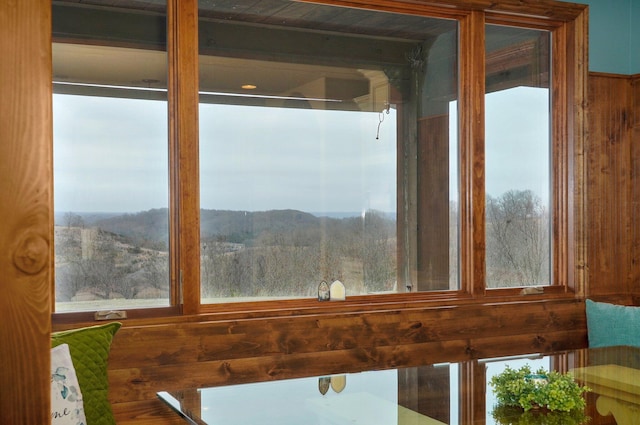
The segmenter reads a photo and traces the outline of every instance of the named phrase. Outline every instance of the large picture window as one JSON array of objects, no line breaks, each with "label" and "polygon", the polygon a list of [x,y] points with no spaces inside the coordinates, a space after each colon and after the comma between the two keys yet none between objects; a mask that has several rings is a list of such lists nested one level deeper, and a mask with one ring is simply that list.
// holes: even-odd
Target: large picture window
[{"label": "large picture window", "polygon": [[[229,9],[200,2],[200,123],[201,281],[203,302],[316,297],[320,282],[331,283],[338,280],[345,285],[347,296],[450,288],[449,248],[457,245],[456,239],[449,240],[449,219],[450,191],[456,196],[457,173],[449,167],[449,143],[457,150],[456,140],[450,141],[448,129],[458,124],[447,117],[449,103],[457,98],[457,21],[297,3],[279,0],[258,11],[251,7]],[[433,229],[424,240],[429,242],[422,259],[417,258],[418,253],[399,246],[399,239],[408,234],[416,241],[418,192],[400,195],[418,179],[419,158],[412,157],[417,151],[431,171],[425,174],[425,197],[432,211]],[[426,269],[424,285],[414,281],[417,264]],[[260,26],[249,23],[259,17]]]},{"label": "large picture window", "polygon": [[575,285],[572,268],[577,258],[571,208],[580,207],[569,184],[576,166],[573,133],[571,50],[567,13],[537,19],[535,11],[501,14],[500,5],[488,13],[443,1],[444,8],[397,1],[372,8],[362,3],[350,7],[284,0],[254,2],[140,1],[92,2],[59,1],[53,4],[55,272],[55,312],[131,309],[164,314],[244,310],[270,304],[279,308],[318,307],[318,285],[339,280],[345,287],[346,299],[367,303],[520,295],[522,288],[535,286],[552,293],[569,292]]}]

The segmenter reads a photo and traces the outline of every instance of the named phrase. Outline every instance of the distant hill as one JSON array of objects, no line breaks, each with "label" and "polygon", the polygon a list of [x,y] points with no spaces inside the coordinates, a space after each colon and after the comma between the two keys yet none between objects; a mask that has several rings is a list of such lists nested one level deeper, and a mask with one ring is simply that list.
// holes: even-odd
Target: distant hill
[{"label": "distant hill", "polygon": [[[326,219],[316,217],[312,214],[296,210],[274,210],[258,212],[202,209],[201,214],[201,235],[203,239],[214,239],[223,237],[230,242],[244,243],[267,230],[274,232],[289,231],[299,228],[313,228],[318,226],[321,221]],[[168,211],[165,207],[136,213],[126,213],[117,215],[92,213],[88,214],[79,213],[74,215],[80,216],[87,227],[98,227],[106,231],[126,237],[137,245],[157,249],[167,245],[168,237]],[[60,225],[64,225],[60,216]]]},{"label": "distant hill", "polygon": [[96,219],[92,224],[92,226],[98,227],[105,231],[120,235],[129,239],[133,244],[138,246],[161,250],[166,250],[168,245],[168,209],[164,208],[160,209],[156,209],[130,214],[126,214],[100,219]]},{"label": "distant hill", "polygon": [[257,212],[214,210],[201,210],[201,237],[205,239],[226,235],[231,238],[230,242],[240,243],[253,238],[265,231],[278,232],[289,231],[299,228],[307,228],[319,226],[321,219],[311,214],[296,210],[274,210]]},{"label": "distant hill", "polygon": [[[354,293],[387,290],[395,285],[395,221],[373,211],[364,218],[360,215],[341,218],[318,217],[312,214],[296,210],[247,211],[201,210],[201,265],[203,294],[213,297],[311,296],[321,280],[345,279]],[[86,217],[75,213],[67,213],[56,227],[56,287],[58,300],[74,300],[118,297],[131,298],[148,298],[166,292],[169,279],[168,244],[168,209],[154,209],[142,212],[116,215],[92,214]]]},{"label": "distant hill", "polygon": [[[329,213],[322,216],[292,209],[261,211],[260,212],[201,209],[201,236],[203,241],[213,240],[244,244],[249,243],[265,232],[276,233],[312,232],[319,231],[322,223],[332,222],[336,225],[360,221],[362,217],[339,213],[340,218],[331,218]],[[78,226],[78,222],[87,227],[97,227],[105,231],[127,238],[132,245],[159,250],[166,250],[168,245],[168,209],[160,208],[141,212],[117,214],[111,213],[67,213],[57,218],[57,223],[62,226],[69,225],[64,221],[74,219],[74,226]]]}]

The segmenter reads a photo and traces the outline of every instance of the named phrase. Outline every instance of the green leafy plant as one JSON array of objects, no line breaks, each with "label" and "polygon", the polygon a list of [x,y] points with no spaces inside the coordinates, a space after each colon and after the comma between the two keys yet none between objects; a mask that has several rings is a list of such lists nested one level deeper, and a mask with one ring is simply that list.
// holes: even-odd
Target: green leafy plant
[{"label": "green leafy plant", "polygon": [[531,410],[523,412],[522,408],[513,406],[496,406],[492,411],[492,416],[497,424],[506,425],[583,425],[588,423],[591,419],[584,413],[584,409],[575,409],[569,412],[561,411],[553,411]]},{"label": "green leafy plant", "polygon": [[533,374],[529,365],[525,365],[519,369],[513,369],[507,366],[503,372],[491,378],[490,383],[496,396],[499,406],[513,406],[522,408],[526,412],[535,408],[545,409],[549,411],[569,412],[574,411],[583,411],[585,406],[584,393],[590,391],[588,387],[579,385],[571,374],[562,374],[554,371],[548,372],[541,368]]}]

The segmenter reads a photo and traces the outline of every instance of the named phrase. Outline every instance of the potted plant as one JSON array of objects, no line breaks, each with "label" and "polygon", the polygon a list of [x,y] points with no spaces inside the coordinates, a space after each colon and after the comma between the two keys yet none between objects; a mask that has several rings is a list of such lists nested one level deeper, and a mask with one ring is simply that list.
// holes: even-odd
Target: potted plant
[{"label": "potted plant", "polygon": [[530,423],[561,424],[581,424],[588,418],[584,415],[585,401],[583,394],[591,389],[578,383],[570,373],[564,374],[554,371],[548,372],[541,368],[534,373],[528,364],[518,369],[513,369],[507,366],[503,372],[492,377],[489,383],[493,390],[497,400],[497,405],[494,409],[493,416],[500,423],[526,424]]},{"label": "potted plant", "polygon": [[505,425],[583,425],[588,423],[590,419],[584,412],[584,410],[576,409],[568,412],[564,411],[552,411],[536,409],[525,411],[519,407],[497,405],[492,411],[492,416],[496,424]]}]

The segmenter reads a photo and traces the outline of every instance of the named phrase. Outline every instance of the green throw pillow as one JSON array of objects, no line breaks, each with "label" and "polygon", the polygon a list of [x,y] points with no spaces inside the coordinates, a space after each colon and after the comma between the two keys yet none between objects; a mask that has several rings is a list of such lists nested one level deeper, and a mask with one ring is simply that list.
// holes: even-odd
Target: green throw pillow
[{"label": "green throw pillow", "polygon": [[115,425],[115,421],[108,397],[107,365],[111,342],[115,334],[122,325],[118,322],[111,322],[107,324],[59,332],[52,334],[52,347],[67,343],[76,372],[81,392],[82,392],[87,425]]},{"label": "green throw pillow", "polygon": [[640,307],[627,306],[598,302],[586,299],[586,308],[587,324],[589,347],[602,347],[619,345],[636,346],[640,347]]}]

